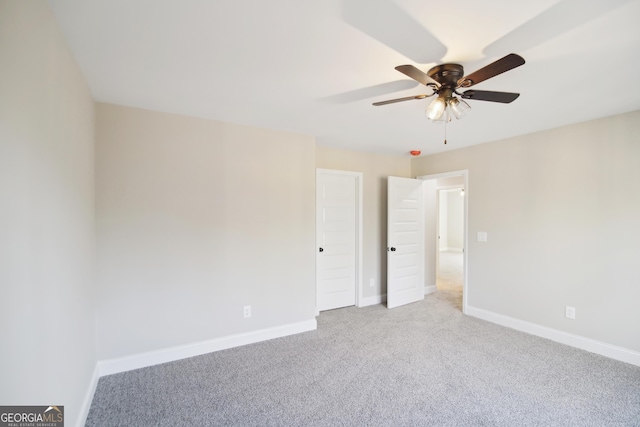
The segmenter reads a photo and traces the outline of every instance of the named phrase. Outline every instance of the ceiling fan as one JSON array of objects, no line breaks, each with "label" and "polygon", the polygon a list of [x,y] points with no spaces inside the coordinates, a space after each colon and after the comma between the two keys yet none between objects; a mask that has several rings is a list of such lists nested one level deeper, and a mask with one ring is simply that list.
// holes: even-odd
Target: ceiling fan
[{"label": "ceiling fan", "polygon": [[[519,93],[476,90],[467,90],[459,93],[457,89],[467,89],[481,82],[524,64],[525,60],[521,56],[512,53],[464,77],[464,70],[462,65],[453,63],[447,63],[435,66],[425,73],[412,65],[403,65],[395,67],[395,69],[433,90],[432,94],[424,94],[373,103],[374,107],[404,101],[422,99],[433,96],[438,95],[426,109],[426,114],[429,119],[435,121],[450,121],[450,112],[459,120],[470,107],[463,99],[467,99],[505,103],[510,103],[519,97]],[[460,95],[462,100],[455,96]]]}]

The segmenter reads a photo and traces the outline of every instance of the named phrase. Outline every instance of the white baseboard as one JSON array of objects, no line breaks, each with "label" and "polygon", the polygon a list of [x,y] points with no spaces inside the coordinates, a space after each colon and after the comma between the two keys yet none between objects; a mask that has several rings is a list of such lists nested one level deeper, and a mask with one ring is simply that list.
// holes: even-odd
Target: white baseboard
[{"label": "white baseboard", "polygon": [[381,294],[383,295],[375,295],[370,297],[366,297],[360,298],[358,305],[358,307],[363,307],[380,304],[386,302],[386,294]]},{"label": "white baseboard", "polygon": [[97,388],[99,377],[99,369],[97,363],[95,367],[86,393],[79,412],[77,421],[76,426],[81,427],[85,426],[86,422],[94,395]]},{"label": "white baseboard", "polygon": [[436,285],[432,285],[430,286],[425,286],[424,290],[424,294],[427,295],[436,292],[437,288],[436,289]]},{"label": "white baseboard", "polygon": [[640,352],[598,341],[551,328],[496,313],[475,307],[467,306],[466,314],[497,324],[564,344],[617,360],[638,366],[640,366]]},{"label": "white baseboard", "polygon": [[223,337],[149,352],[137,354],[114,359],[103,360],[98,362],[99,376],[103,376],[132,370],[191,357],[240,346],[318,329],[316,318],[308,320],[276,327]]}]

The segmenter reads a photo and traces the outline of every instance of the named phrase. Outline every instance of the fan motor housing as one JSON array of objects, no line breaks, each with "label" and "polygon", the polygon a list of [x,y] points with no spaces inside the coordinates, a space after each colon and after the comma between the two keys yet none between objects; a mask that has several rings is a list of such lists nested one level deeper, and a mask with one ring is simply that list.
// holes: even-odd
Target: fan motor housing
[{"label": "fan motor housing", "polygon": [[428,76],[435,80],[444,86],[457,86],[458,81],[464,76],[464,71],[463,66],[459,64],[449,63],[445,63],[432,68],[427,72]]}]

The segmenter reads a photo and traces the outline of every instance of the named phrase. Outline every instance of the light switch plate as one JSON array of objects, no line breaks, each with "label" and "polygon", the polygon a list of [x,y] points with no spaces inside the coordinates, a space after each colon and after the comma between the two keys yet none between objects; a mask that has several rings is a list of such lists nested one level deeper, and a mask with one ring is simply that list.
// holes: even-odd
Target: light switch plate
[{"label": "light switch plate", "polygon": [[481,231],[477,232],[477,241],[480,242],[487,242],[487,232],[479,232]]}]

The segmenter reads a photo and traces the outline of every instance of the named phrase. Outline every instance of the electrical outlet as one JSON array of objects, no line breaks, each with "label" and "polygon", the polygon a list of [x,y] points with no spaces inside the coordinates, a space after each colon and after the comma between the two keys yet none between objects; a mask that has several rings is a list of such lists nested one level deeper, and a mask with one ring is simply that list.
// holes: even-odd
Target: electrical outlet
[{"label": "electrical outlet", "polygon": [[251,316],[251,306],[249,305],[246,306],[245,305],[243,309],[244,313],[244,318],[250,318]]},{"label": "electrical outlet", "polygon": [[576,312],[575,307],[570,306],[566,306],[565,309],[565,316],[566,318],[575,320]]},{"label": "electrical outlet", "polygon": [[369,286],[373,288],[375,286],[375,282],[374,278],[370,278],[369,285]]}]

